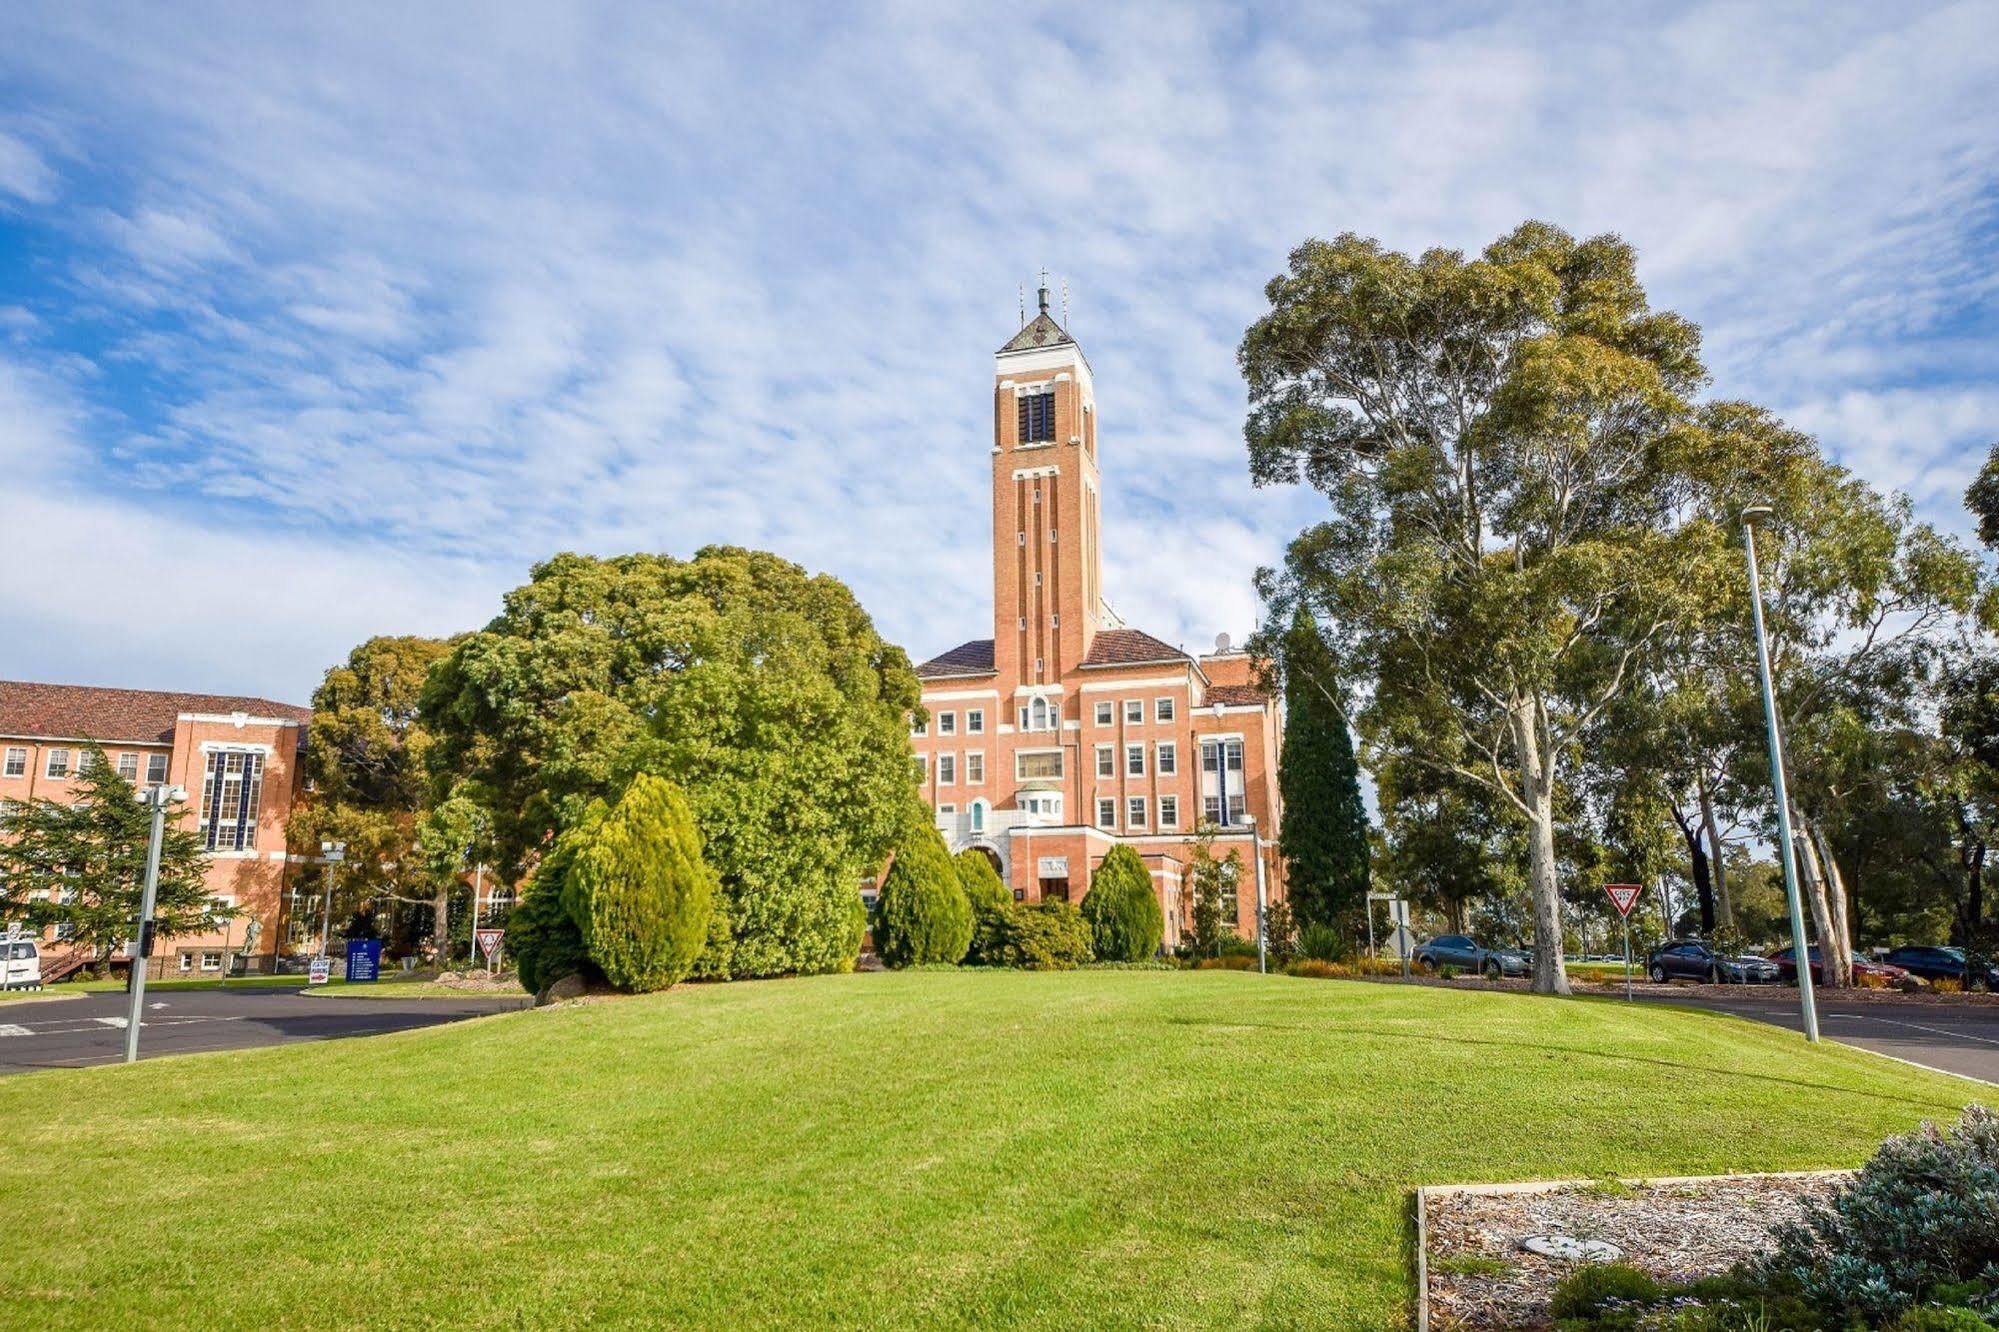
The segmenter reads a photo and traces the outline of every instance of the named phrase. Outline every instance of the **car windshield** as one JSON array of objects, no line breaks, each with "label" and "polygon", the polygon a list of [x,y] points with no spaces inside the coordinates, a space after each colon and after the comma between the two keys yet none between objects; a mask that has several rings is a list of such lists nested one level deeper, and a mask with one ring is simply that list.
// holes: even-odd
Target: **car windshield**
[{"label": "car windshield", "polygon": [[1934,950],[1951,961],[1961,963],[1966,959],[1963,950],[1955,947],[1941,947]]}]

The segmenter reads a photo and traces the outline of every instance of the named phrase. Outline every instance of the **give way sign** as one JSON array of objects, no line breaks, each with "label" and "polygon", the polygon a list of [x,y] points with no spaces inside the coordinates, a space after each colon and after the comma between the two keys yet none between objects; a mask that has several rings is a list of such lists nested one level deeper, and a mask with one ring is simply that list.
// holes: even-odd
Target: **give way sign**
[{"label": "give way sign", "polygon": [[481,950],[490,959],[495,955],[504,936],[504,930],[497,928],[482,928],[476,932],[477,943]]},{"label": "give way sign", "polygon": [[1621,917],[1628,918],[1642,891],[1642,886],[1633,884],[1605,884],[1605,890]]}]

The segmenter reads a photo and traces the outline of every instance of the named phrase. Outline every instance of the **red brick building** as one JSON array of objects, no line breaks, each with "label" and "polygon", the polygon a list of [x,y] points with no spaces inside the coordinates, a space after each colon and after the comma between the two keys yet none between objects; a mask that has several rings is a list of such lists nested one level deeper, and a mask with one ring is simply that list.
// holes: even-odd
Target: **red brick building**
[{"label": "red brick building", "polygon": [[1192,895],[1186,874],[1192,832],[1203,819],[1221,826],[1214,851],[1239,850],[1245,871],[1236,906],[1240,933],[1254,934],[1257,880],[1274,903],[1282,897],[1281,864],[1274,845],[1280,810],[1276,776],[1282,726],[1279,707],[1254,686],[1250,658],[1225,648],[1199,657],[1118,621],[1102,600],[1098,426],[1090,366],[1080,347],[1049,314],[1044,286],[1037,315],[996,353],[992,450],[993,636],[961,644],[919,665],[928,719],[914,730],[922,789],[953,852],[974,846],[988,853],[1019,900],[1060,897],[1080,902],[1106,852],[1121,842],[1133,847],[1149,867],[1167,917],[1167,943],[1174,944],[1191,923]]},{"label": "red brick building", "polygon": [[[249,919],[262,926],[250,969],[267,971],[281,938],[281,914],[288,873],[285,828],[302,783],[299,761],[310,710],[264,699],[0,681],[0,799],[74,799],[85,745],[94,740],[122,775],[141,788],[161,783],[183,787],[189,795],[182,819],[202,836],[208,855],[207,880],[213,898],[238,913],[222,930],[164,940],[155,949],[152,975],[217,974],[227,965],[225,954],[242,949]],[[45,972],[67,955],[64,942],[52,931],[44,937]]]}]

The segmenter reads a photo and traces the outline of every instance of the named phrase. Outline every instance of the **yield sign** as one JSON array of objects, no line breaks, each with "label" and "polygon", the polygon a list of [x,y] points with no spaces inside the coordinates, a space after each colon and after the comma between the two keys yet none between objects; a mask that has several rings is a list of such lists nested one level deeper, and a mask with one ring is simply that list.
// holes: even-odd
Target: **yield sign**
[{"label": "yield sign", "polygon": [[1628,917],[1642,891],[1642,886],[1633,884],[1605,884],[1605,890],[1622,917]]},{"label": "yield sign", "polygon": [[475,932],[479,948],[490,958],[494,956],[504,936],[504,930],[497,928],[482,928]]}]

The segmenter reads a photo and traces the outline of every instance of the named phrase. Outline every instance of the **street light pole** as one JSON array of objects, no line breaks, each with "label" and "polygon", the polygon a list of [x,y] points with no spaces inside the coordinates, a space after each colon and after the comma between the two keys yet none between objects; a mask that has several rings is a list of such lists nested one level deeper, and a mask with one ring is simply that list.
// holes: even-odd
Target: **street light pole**
[{"label": "street light pole", "polygon": [[137,1062],[141,1028],[147,963],[150,954],[154,927],[154,915],[166,817],[169,804],[185,795],[181,788],[155,784],[142,797],[150,810],[150,831],[137,933],[135,940],[126,1029],[125,1063]]},{"label": "street light pole", "polygon": [[1808,1043],[1820,1040],[1810,960],[1795,862],[1796,852],[1790,821],[1785,766],[1760,589],[1755,534],[1757,524],[1774,513],[1769,506],[1757,505],[1744,508],[1742,517],[1756,648],[1763,698],[1777,817],[1779,850],[1789,911],[1804,1030]]},{"label": "street light pole", "polygon": [[334,866],[344,859],[344,842],[322,842],[321,852],[325,865],[325,901],[323,913],[321,945],[319,955],[323,958],[327,957],[330,944],[330,919],[334,885]]}]

